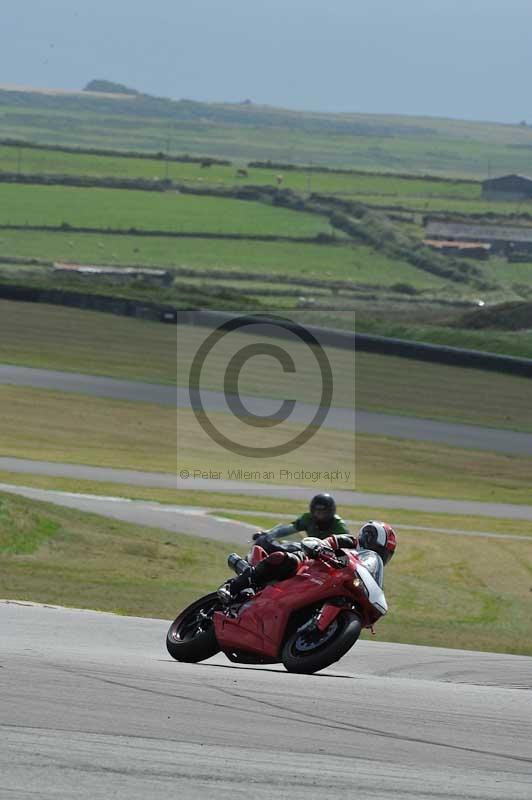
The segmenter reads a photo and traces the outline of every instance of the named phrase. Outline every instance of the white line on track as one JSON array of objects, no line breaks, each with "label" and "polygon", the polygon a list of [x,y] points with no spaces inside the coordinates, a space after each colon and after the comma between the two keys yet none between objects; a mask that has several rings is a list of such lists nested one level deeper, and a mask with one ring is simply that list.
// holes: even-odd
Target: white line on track
[{"label": "white line on track", "polygon": [[[279,520],[292,519],[298,515],[275,514],[271,512],[251,511],[247,509],[216,509],[196,506],[170,505],[113,496],[105,496],[39,489],[1,483],[0,490],[23,496],[35,500],[50,502],[64,506],[145,525],[232,543],[249,543],[250,535],[257,530],[257,526],[222,516],[219,514],[266,517]],[[530,541],[532,537],[509,533],[500,533],[454,529],[415,525],[398,525],[394,524],[398,531],[404,530],[455,536],[464,536],[508,540]],[[352,529],[362,524],[365,520],[346,520]]]}]

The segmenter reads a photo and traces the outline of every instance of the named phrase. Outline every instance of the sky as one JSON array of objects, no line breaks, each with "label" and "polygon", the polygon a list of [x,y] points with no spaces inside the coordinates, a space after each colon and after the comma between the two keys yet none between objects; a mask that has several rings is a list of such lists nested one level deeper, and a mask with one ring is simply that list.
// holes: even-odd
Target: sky
[{"label": "sky", "polygon": [[28,85],[45,88],[81,89],[92,78],[109,79],[155,95],[218,102],[245,101],[296,109],[422,115],[505,122],[532,121],[530,82],[532,71],[532,0],[327,0],[271,0],[266,4],[258,0],[152,0],[151,4],[130,0],[91,0],[90,4],[71,0],[20,0],[1,10],[0,84]]}]

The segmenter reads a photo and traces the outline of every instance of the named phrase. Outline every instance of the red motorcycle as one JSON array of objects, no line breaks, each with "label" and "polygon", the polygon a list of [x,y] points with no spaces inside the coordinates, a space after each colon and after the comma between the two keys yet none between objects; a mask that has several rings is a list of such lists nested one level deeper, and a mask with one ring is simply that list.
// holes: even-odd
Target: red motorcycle
[{"label": "red motorcycle", "polygon": [[[327,546],[320,546],[312,558],[302,561],[295,576],[276,583],[271,583],[251,596],[225,604],[215,592],[201,598],[181,612],[170,626],[166,641],[168,652],[177,661],[193,663],[200,662],[222,651],[233,663],[264,664],[282,663],[289,672],[310,674],[327,667],[342,658],[358,639],[363,628],[371,628],[387,611],[387,603],[381,586],[382,560],[372,551],[342,551],[341,555]],[[248,557],[248,563],[254,565],[268,554],[256,543]]]}]

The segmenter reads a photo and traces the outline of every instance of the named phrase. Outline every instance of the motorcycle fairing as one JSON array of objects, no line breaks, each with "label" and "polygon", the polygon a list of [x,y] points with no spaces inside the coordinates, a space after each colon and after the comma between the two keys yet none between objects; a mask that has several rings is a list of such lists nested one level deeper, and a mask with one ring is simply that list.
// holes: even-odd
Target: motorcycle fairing
[{"label": "motorcycle fairing", "polygon": [[357,563],[356,570],[358,575],[364,584],[368,592],[368,599],[371,605],[383,616],[387,613],[388,608],[384,593],[382,589],[375,580],[367,568],[360,563]]},{"label": "motorcycle fairing", "polygon": [[273,658],[279,656],[289,618],[294,611],[323,601],[335,594],[345,594],[345,572],[341,570],[333,570],[318,562],[302,564],[296,575],[279,583],[269,585],[240,608],[236,618],[231,618],[222,612],[215,612],[214,617],[215,632],[221,649],[225,651],[244,650]]}]

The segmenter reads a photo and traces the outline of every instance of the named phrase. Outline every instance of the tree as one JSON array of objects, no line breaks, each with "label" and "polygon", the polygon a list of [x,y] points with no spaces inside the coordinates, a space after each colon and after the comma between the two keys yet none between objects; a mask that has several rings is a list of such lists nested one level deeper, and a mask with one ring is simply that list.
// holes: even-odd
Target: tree
[{"label": "tree", "polygon": [[134,95],[139,95],[138,91],[121,84],[101,79],[96,79],[91,81],[84,87],[83,91],[106,93],[112,93]]}]

